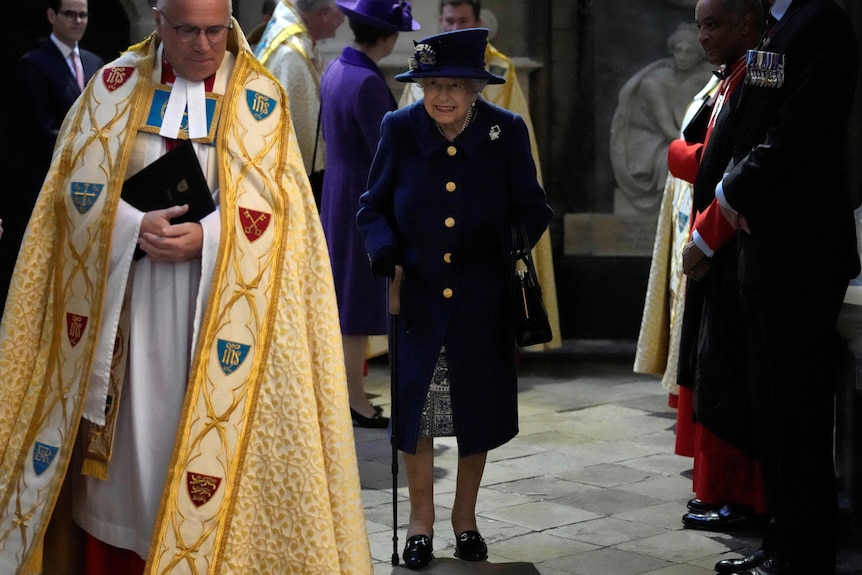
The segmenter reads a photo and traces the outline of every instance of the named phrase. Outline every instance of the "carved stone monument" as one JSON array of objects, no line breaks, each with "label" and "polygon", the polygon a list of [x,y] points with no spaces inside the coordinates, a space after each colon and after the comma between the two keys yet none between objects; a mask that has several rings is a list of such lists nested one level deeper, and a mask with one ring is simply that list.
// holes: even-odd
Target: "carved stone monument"
[{"label": "carved stone monument", "polygon": [[565,193],[574,213],[564,214],[564,253],[570,255],[651,257],[658,208],[666,179],[666,149],[671,139],[678,137],[681,119],[687,105],[708,80],[712,67],[706,62],[692,25],[696,0],[603,0],[588,4],[583,48],[579,62],[581,67],[579,89],[581,99],[576,107],[577,129],[572,131],[570,145],[577,149],[589,151],[591,163],[572,166],[572,180],[579,188]]},{"label": "carved stone monument", "polygon": [[712,70],[697,39],[697,29],[693,24],[683,23],[668,37],[668,49],[671,55],[648,64],[625,82],[619,92],[618,105],[612,120],[610,136],[610,156],[616,183],[614,194],[614,212],[619,214],[652,215],[658,210],[667,177],[667,152],[670,142],[680,136],[681,124],[687,106],[710,78]]}]

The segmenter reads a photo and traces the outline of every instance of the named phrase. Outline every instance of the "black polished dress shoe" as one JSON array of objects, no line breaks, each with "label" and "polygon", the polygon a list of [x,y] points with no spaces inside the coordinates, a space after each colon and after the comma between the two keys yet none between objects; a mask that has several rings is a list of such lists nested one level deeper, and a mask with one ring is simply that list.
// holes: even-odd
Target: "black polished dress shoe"
[{"label": "black polished dress shoe", "polygon": [[791,572],[790,564],[773,555],[760,565],[750,569],[736,572],[732,575],[789,575]]},{"label": "black polished dress shoe", "polygon": [[702,513],[688,512],[681,518],[685,528],[718,532],[725,532],[757,528],[763,526],[768,518],[754,514],[749,507],[741,506],[724,505],[719,510]]},{"label": "black polished dress shoe", "polygon": [[458,535],[456,539],[455,556],[466,561],[483,561],[487,559],[487,546],[482,536],[476,531],[467,530]]},{"label": "black polished dress shoe", "polygon": [[735,573],[742,572],[758,567],[768,560],[773,554],[765,549],[759,549],[752,555],[743,558],[729,559],[722,560],[716,563],[714,567],[715,571],[721,575],[731,575]]},{"label": "black polished dress shoe", "polygon": [[419,569],[429,564],[433,558],[433,552],[431,539],[425,535],[415,535],[408,538],[406,542],[402,557],[406,566],[411,569]]},{"label": "black polished dress shoe", "polygon": [[702,514],[706,513],[710,511],[716,511],[721,508],[721,504],[713,504],[707,503],[697,498],[693,498],[687,502],[687,507],[688,511],[694,513],[698,514]]},{"label": "black polished dress shoe", "polygon": [[381,413],[376,411],[371,417],[366,417],[356,411],[352,408],[349,408],[354,426],[366,428],[376,428],[378,429],[387,428],[389,423],[389,418],[382,416]]}]

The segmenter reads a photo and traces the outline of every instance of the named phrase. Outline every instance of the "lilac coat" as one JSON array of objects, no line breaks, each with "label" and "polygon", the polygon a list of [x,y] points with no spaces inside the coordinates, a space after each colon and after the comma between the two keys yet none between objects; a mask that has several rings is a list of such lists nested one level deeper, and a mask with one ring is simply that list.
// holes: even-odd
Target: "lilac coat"
[{"label": "lilac coat", "polygon": [[329,249],[338,303],[342,333],[346,335],[386,334],[387,317],[385,280],[372,277],[363,240],[358,231],[355,221],[360,195],[366,191],[369,169],[380,138],[380,124],[385,113],[396,109],[397,105],[379,68],[369,57],[351,47],[345,47],[339,58],[333,60],[324,73],[321,85],[321,126],[326,148],[326,169],[321,202],[321,218]]}]

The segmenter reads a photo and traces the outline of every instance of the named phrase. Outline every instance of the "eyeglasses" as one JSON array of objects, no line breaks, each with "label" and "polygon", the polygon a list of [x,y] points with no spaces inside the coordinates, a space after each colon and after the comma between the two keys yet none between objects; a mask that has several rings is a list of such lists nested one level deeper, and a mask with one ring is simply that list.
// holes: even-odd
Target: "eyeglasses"
[{"label": "eyeglasses", "polygon": [[176,32],[182,42],[189,43],[194,42],[199,36],[202,31],[211,45],[225,40],[228,32],[233,28],[232,24],[225,26],[212,26],[204,28],[188,25],[177,25],[171,22],[161,10],[157,10],[161,15]]},{"label": "eyeglasses", "polygon": [[84,20],[88,20],[88,12],[85,11],[79,12],[71,10],[62,10],[58,13],[68,20],[73,21],[77,19]]}]

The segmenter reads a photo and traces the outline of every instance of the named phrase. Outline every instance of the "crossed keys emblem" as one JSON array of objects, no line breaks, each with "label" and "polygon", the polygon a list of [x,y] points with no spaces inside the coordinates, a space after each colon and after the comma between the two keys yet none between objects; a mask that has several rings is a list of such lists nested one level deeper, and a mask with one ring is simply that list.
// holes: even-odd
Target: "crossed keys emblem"
[{"label": "crossed keys emblem", "polygon": [[240,221],[243,232],[248,240],[251,242],[258,240],[264,233],[268,227],[271,220],[271,214],[254,210],[247,208],[238,207]]}]

